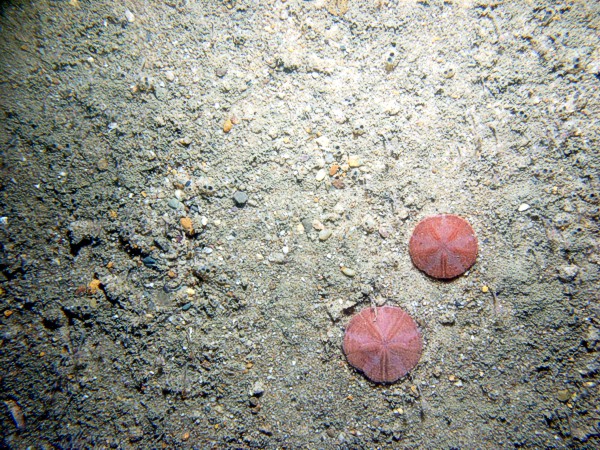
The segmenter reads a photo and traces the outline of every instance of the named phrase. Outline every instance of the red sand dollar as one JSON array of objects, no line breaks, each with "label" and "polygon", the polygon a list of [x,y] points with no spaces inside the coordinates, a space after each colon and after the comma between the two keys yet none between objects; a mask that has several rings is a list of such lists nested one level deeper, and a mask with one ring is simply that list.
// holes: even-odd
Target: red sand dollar
[{"label": "red sand dollar", "polygon": [[422,350],[422,341],[420,333],[414,320],[401,308],[389,306],[374,308],[366,308],[352,318],[346,329],[343,344],[343,349],[350,364],[364,373],[372,382],[391,383],[399,379],[415,367],[420,358]]},{"label": "red sand dollar", "polygon": [[411,237],[409,245],[409,252],[415,266],[433,278],[448,279],[456,277],[467,271],[475,262],[478,250],[478,242],[473,229],[467,221],[459,216],[448,214],[444,214],[426,218],[417,225]]}]

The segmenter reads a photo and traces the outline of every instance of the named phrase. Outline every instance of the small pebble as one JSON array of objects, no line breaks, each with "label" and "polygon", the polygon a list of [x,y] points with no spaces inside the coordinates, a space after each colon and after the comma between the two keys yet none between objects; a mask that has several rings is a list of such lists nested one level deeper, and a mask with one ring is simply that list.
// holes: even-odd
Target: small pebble
[{"label": "small pebble", "polygon": [[518,208],[518,210],[519,212],[523,212],[529,209],[530,207],[530,205],[523,203]]},{"label": "small pebble", "polygon": [[321,223],[318,219],[314,219],[312,222],[312,226],[315,230],[319,231],[324,229],[325,228],[322,222]]},{"label": "small pebble", "polygon": [[148,256],[144,258],[143,257],[142,262],[143,264],[148,267],[155,267],[157,263],[157,261],[153,258],[150,256]]},{"label": "small pebble", "polygon": [[350,268],[343,266],[341,268],[342,273],[345,275],[349,277],[353,277],[356,275],[356,271]]},{"label": "small pebble", "polygon": [[135,21],[135,17],[133,13],[128,9],[125,10],[125,15],[126,19],[129,23],[133,23]]},{"label": "small pebble", "polygon": [[571,397],[571,393],[568,390],[564,389],[566,390],[561,390],[557,391],[557,397],[559,401],[563,402],[563,403],[568,401]]},{"label": "small pebble", "polygon": [[320,169],[317,173],[315,177],[315,180],[319,182],[324,180],[327,174],[327,171],[324,169]]},{"label": "small pebble", "polygon": [[228,119],[224,122],[223,129],[224,133],[229,133],[231,130],[233,126],[232,120]]},{"label": "small pebble", "polygon": [[246,204],[248,200],[248,196],[245,192],[241,191],[236,191],[233,196],[233,199],[237,206],[241,207],[245,205]]},{"label": "small pebble", "polygon": [[269,261],[276,264],[283,264],[285,261],[285,256],[284,254],[279,252],[276,252],[269,255]]},{"label": "small pebble", "polygon": [[409,217],[409,213],[408,209],[404,208],[403,208],[398,212],[398,216],[401,220],[405,220]]},{"label": "small pebble", "polygon": [[182,227],[187,234],[193,234],[194,230],[193,228],[193,224],[191,219],[187,217],[183,217],[180,219],[180,223]]},{"label": "small pebble", "polygon": [[250,396],[258,397],[264,394],[265,390],[265,386],[263,382],[261,381],[256,381],[253,385],[251,390],[249,391]]},{"label": "small pebble", "polygon": [[106,171],[108,168],[109,164],[107,159],[105,158],[101,158],[97,163],[97,167],[99,171]]},{"label": "small pebble", "polygon": [[165,73],[166,79],[170,82],[171,82],[175,80],[175,76],[173,72],[172,71],[168,71]]},{"label": "small pebble", "polygon": [[171,208],[176,210],[182,208],[182,206],[183,206],[181,202],[175,198],[173,198],[168,201],[168,206]]},{"label": "small pebble", "polygon": [[320,241],[324,241],[328,240],[331,236],[332,234],[332,230],[330,229],[324,229],[319,232],[319,236],[318,236]]},{"label": "small pebble", "polygon": [[380,226],[378,230],[381,237],[385,239],[389,237],[391,234],[393,230],[391,226],[384,224]]},{"label": "small pebble", "polygon": [[361,162],[358,156],[354,155],[350,155],[348,159],[348,164],[350,168],[354,168],[359,167],[361,166]]},{"label": "small pebble", "polygon": [[569,282],[574,280],[577,275],[579,271],[579,267],[575,265],[565,265],[561,267],[560,266],[558,277],[560,281],[565,282]]}]

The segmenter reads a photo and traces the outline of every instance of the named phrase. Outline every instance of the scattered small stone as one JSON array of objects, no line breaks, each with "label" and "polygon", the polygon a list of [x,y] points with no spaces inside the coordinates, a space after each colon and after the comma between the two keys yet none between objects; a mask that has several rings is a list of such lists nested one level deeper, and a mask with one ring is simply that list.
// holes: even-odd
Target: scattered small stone
[{"label": "scattered small stone", "polygon": [[398,213],[398,217],[402,220],[404,220],[408,219],[409,215],[409,213],[408,209],[405,208],[401,208]]},{"label": "scattered small stone", "polygon": [[126,9],[125,12],[125,17],[127,21],[127,22],[132,23],[135,21],[135,17],[133,13],[128,9]]},{"label": "scattered small stone", "polygon": [[569,282],[574,280],[577,275],[579,271],[579,267],[575,265],[565,265],[561,267],[560,266],[558,277],[560,281],[565,282]]},{"label": "scattered small stone", "polygon": [[342,189],[346,186],[345,185],[342,179],[336,179],[331,182],[332,186],[337,189]]},{"label": "scattered small stone", "polygon": [[146,266],[151,268],[156,266],[157,262],[155,259],[150,256],[148,256],[142,259],[142,263]]},{"label": "scattered small stone", "polygon": [[343,266],[341,268],[342,273],[347,276],[351,278],[355,276],[356,275],[356,271],[353,269]]},{"label": "scattered small stone", "polygon": [[518,208],[518,210],[519,212],[523,212],[529,209],[530,207],[530,205],[523,203]]},{"label": "scattered small stone", "polygon": [[184,137],[180,139],[179,138],[178,143],[182,146],[186,147],[188,146],[192,143],[192,139],[189,137]]},{"label": "scattered small stone", "polygon": [[386,224],[382,224],[379,228],[378,231],[381,237],[385,239],[389,237],[391,234],[393,230],[391,226]]},{"label": "scattered small stone", "polygon": [[354,155],[350,155],[348,159],[348,164],[350,168],[356,168],[361,166],[362,164],[358,156]]},{"label": "scattered small stone", "polygon": [[285,254],[284,254],[280,252],[276,252],[269,255],[268,260],[272,263],[279,264],[283,264],[285,261]]},{"label": "scattered small stone", "polygon": [[557,399],[561,402],[565,403],[566,402],[571,398],[571,392],[570,394],[569,390],[563,389],[565,390],[561,390],[557,391]]},{"label": "scattered small stone", "polygon": [[182,310],[185,311],[189,310],[192,306],[192,304],[193,303],[190,302],[186,303],[186,304],[182,306]]},{"label": "scattered small stone", "polygon": [[184,206],[183,205],[179,200],[175,198],[171,198],[168,202],[168,206],[173,209],[178,210],[176,209],[180,209]]},{"label": "scattered small stone", "polygon": [[173,82],[175,79],[175,74],[171,71],[167,71],[165,74],[166,79],[170,82]]},{"label": "scattered small stone", "polygon": [[223,129],[224,133],[229,133],[233,127],[233,124],[231,120],[229,119],[228,119],[224,122]]},{"label": "scattered small stone", "polygon": [[254,383],[249,393],[250,396],[259,397],[263,395],[265,391],[265,386],[263,382],[259,380]]},{"label": "scattered small stone", "polygon": [[182,227],[187,234],[192,234],[194,233],[193,224],[191,219],[187,217],[183,217],[180,219],[180,223]]},{"label": "scattered small stone", "polygon": [[320,169],[315,176],[315,180],[319,182],[324,180],[327,174],[327,173],[326,169],[322,168],[324,169]]},{"label": "scattered small stone", "polygon": [[237,206],[241,207],[245,205],[248,200],[248,194],[242,191],[236,191],[233,196],[233,199]]},{"label": "scattered small stone", "polygon": [[319,236],[318,237],[320,241],[324,241],[328,240],[331,236],[332,234],[332,230],[330,229],[324,229],[319,232]]},{"label": "scattered small stone", "polygon": [[323,230],[324,230],[325,227],[322,222],[321,223],[318,219],[314,219],[311,224],[314,229],[318,231]]},{"label": "scattered small stone", "polygon": [[222,78],[227,74],[227,68],[220,67],[215,70],[215,73],[217,77]]},{"label": "scattered small stone", "polygon": [[101,158],[97,163],[97,169],[100,171],[105,171],[108,169],[109,165],[109,163],[107,159],[105,158]]}]

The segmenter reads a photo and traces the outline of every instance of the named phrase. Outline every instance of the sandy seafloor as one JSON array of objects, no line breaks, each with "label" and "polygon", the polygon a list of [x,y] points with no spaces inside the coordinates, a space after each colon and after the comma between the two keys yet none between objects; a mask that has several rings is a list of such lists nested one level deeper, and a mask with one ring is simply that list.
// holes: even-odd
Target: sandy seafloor
[{"label": "sandy seafloor", "polygon": [[[598,264],[600,3],[592,0],[570,1],[187,0],[63,1],[5,1],[0,4],[0,322],[1,444],[2,448],[315,449],[437,448],[441,449],[592,448],[600,447]],[[346,363],[340,344],[351,315],[373,304],[400,306],[415,318],[424,336],[424,351],[417,368],[392,385],[375,385]],[[411,231],[422,218],[439,213],[459,214],[472,223],[479,240],[479,258],[469,273],[449,282],[434,281],[412,266],[407,247]]]}]

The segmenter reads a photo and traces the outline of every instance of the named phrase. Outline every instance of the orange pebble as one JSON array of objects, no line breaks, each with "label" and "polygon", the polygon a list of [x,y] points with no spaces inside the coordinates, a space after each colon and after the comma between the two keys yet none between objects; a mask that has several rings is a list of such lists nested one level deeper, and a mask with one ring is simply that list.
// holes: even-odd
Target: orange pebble
[{"label": "orange pebble", "polygon": [[233,124],[231,120],[229,119],[227,119],[224,124],[223,126],[223,130],[225,133],[229,133],[231,130],[233,126]]},{"label": "orange pebble", "polygon": [[189,234],[193,234],[193,224],[191,219],[187,217],[183,217],[180,219],[180,223],[185,232]]}]

